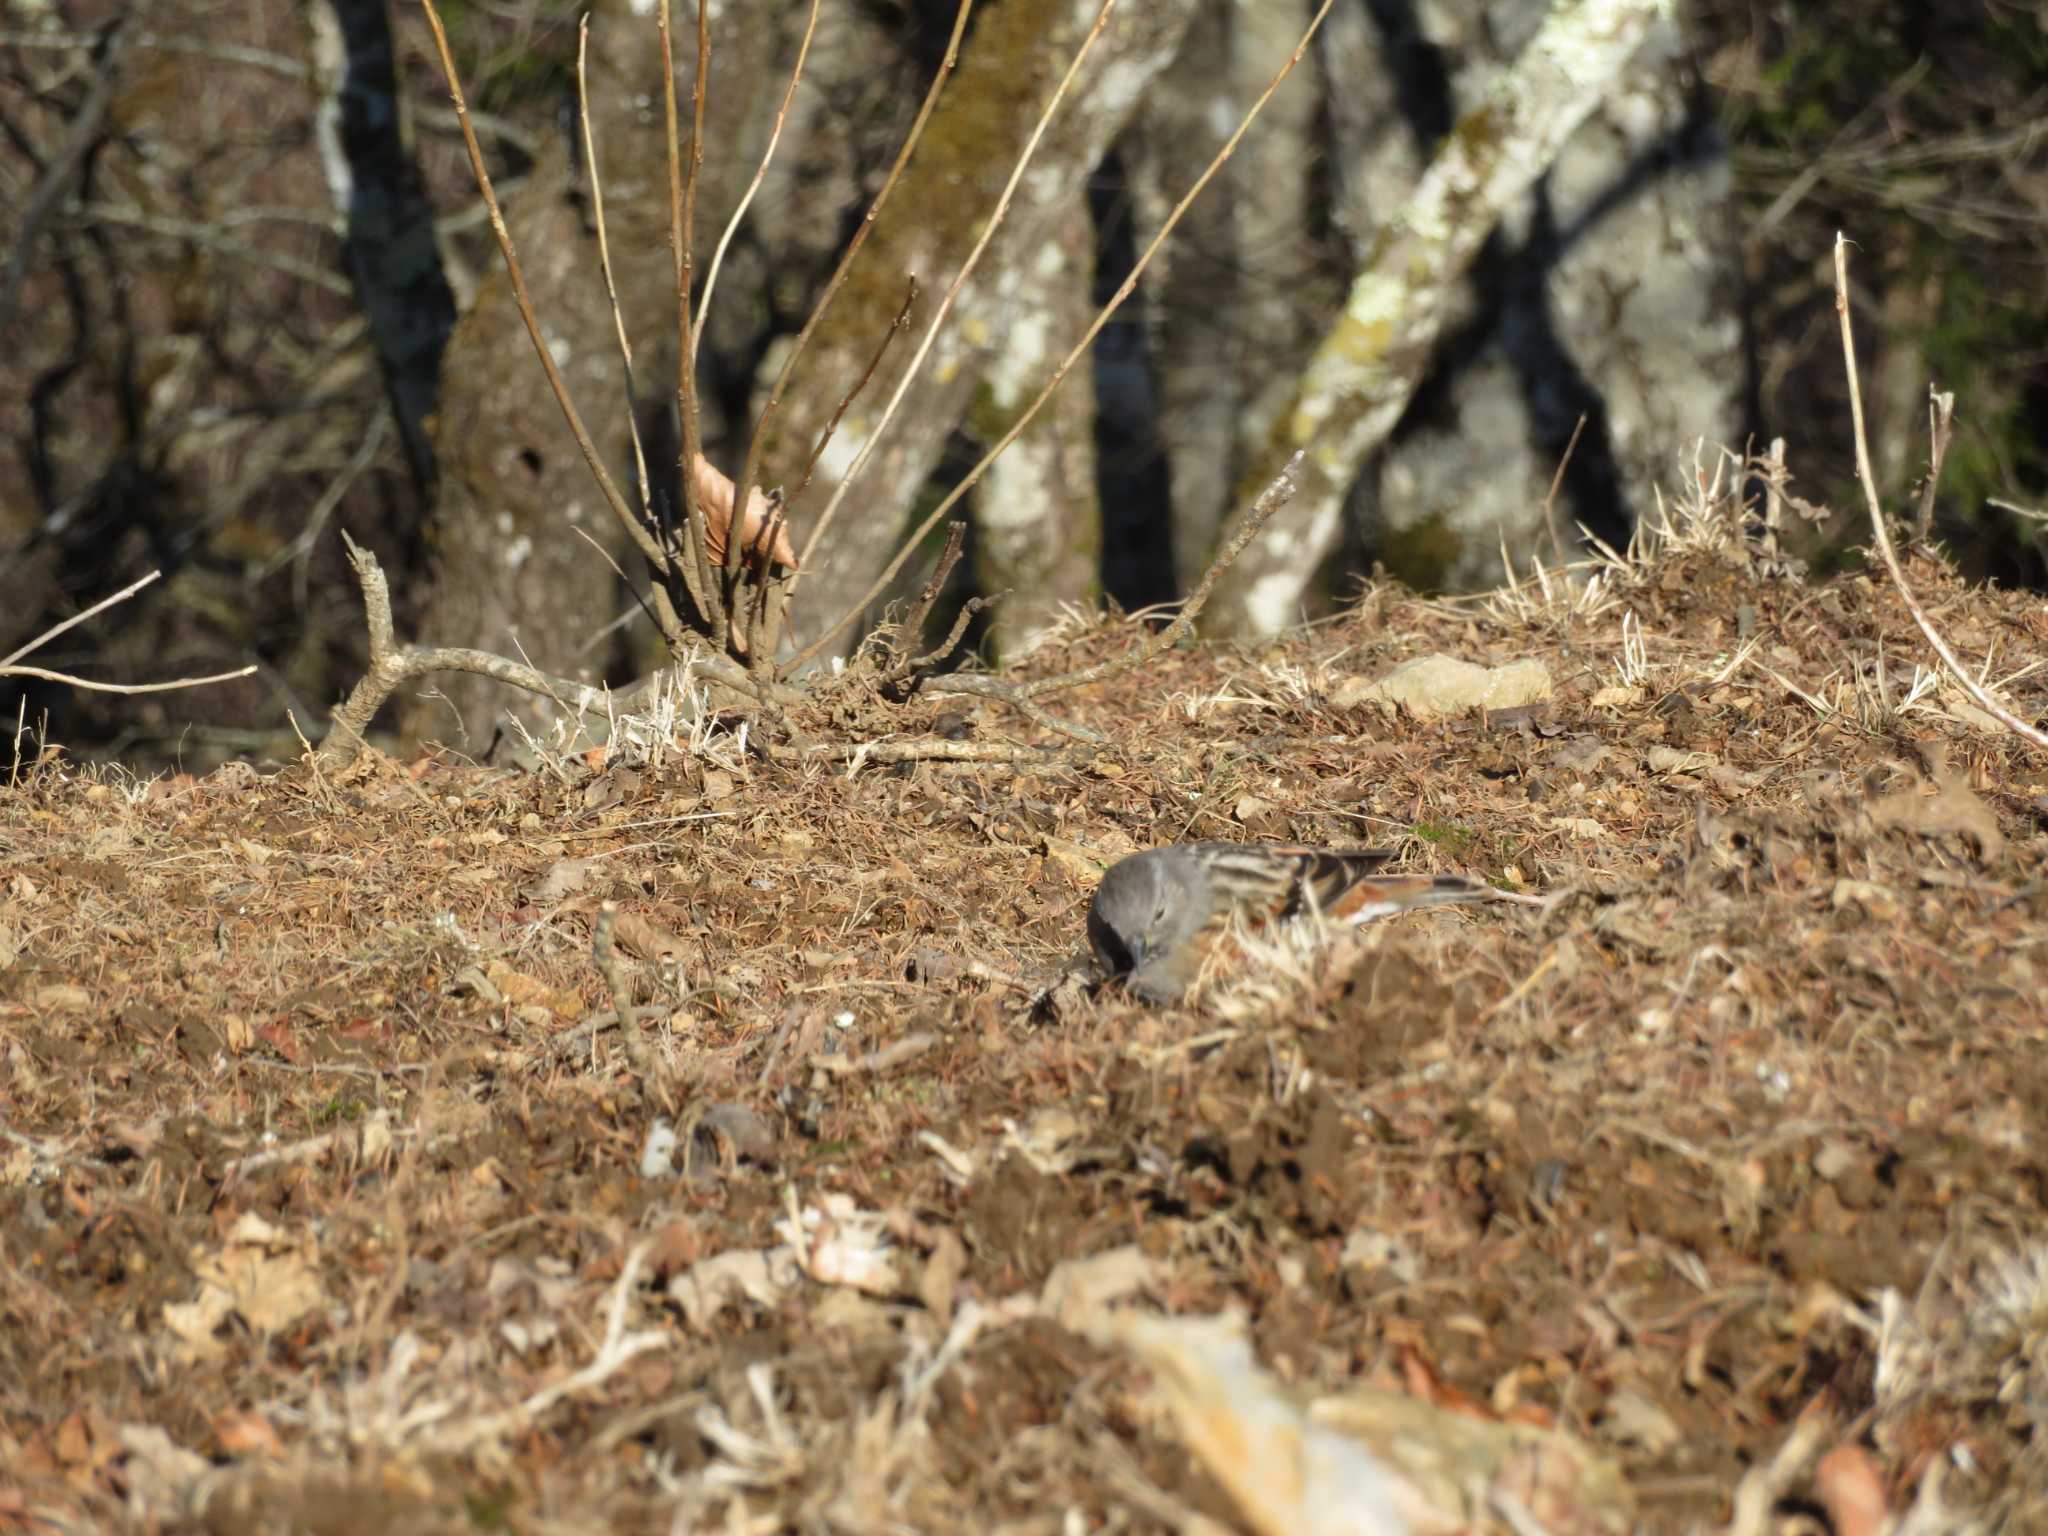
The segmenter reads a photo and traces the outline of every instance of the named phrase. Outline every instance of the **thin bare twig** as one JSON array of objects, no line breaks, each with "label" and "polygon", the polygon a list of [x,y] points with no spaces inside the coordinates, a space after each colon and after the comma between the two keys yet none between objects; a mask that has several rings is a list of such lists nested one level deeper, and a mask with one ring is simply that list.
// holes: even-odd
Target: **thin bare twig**
[{"label": "thin bare twig", "polygon": [[1191,632],[1218,579],[1271,517],[1297,492],[1305,450],[1297,450],[1245,513],[1171,624],[1126,654],[1071,673],[1035,681],[1022,687],[1024,696],[1031,697],[1096,682],[1145,664]]},{"label": "thin bare twig", "polygon": [[[606,502],[645,559],[659,573],[672,569],[666,553],[645,523],[633,513],[611,475],[572,400],[549,347],[544,340],[520,263],[487,170],[441,19],[433,0],[420,0],[428,20],[479,190],[485,201],[521,318],[565,419]],[[664,591],[657,583],[654,602],[666,642],[675,650],[686,645],[686,631]]]},{"label": "thin bare twig", "polygon": [[[914,274],[909,277],[904,303],[881,339],[865,371],[841,399],[813,448],[797,486],[789,495],[788,500],[793,503],[799,500],[811,482],[817,465],[851,404],[872,380],[895,337],[908,328],[910,313],[918,295],[918,283]],[[806,549],[816,547],[815,534]]]},{"label": "thin bare twig", "polygon": [[920,661],[916,654],[929,613],[964,552],[965,524],[956,522],[949,526],[945,545],[916,601],[903,618],[891,626],[885,641],[895,660],[881,679],[884,683],[903,680]]},{"label": "thin bare twig", "polygon": [[30,677],[55,682],[90,691],[117,694],[141,694],[172,691],[222,682],[252,675],[259,670],[255,664],[234,671],[147,684],[117,684],[98,681],[34,666],[17,665],[0,668],[0,677],[11,676]]},{"label": "thin bare twig", "polygon": [[999,455],[1026,429],[1080,357],[1135,290],[1140,278],[1193,202],[1225,164],[1274,93],[1302,59],[1335,0],[1322,0],[1296,47],[1244,115],[1228,139],[1168,215],[1121,285],[1047,380],[1039,394],[958,485],[910,535],[868,590],[781,671],[784,677],[792,676],[810,663],[887,588],[927,535],[977,482]]},{"label": "thin bare twig", "polygon": [[83,611],[49,628],[0,660],[0,677],[30,677],[96,692],[119,694],[141,694],[172,691],[247,677],[259,669],[253,664],[230,672],[144,684],[118,684],[99,681],[36,666],[18,664],[20,658],[35,651],[72,628],[121,603],[160,578],[161,571],[153,571]]},{"label": "thin bare twig", "polygon": [[1848,283],[1845,236],[1838,232],[1834,250],[1837,304],[1850,397],[1858,475],[1870,515],[1875,545],[1912,617],[1956,682],[1979,706],[2017,734],[2043,748],[2048,748],[2048,733],[2018,717],[1966,672],[1957,657],[1936,629],[1908,585],[1885,522],[1870,461],[1855,353]]},{"label": "thin bare twig", "polygon": [[1055,749],[1000,742],[957,741],[937,738],[918,738],[905,740],[858,743],[822,743],[800,752],[778,753],[799,760],[815,761],[820,758],[847,761],[854,772],[864,765],[888,765],[924,761],[943,761],[969,763],[1037,763],[1058,755]]},{"label": "thin bare twig", "polygon": [[777,413],[794,372],[823,319],[845,283],[857,253],[864,244],[920,141],[944,86],[956,66],[961,43],[975,0],[961,0],[945,53],[889,173],[856,230],[795,341],[757,421],[737,483],[743,490],[752,485],[757,475],[769,426]]},{"label": "thin bare twig", "polygon": [[[800,82],[819,16],[820,0],[811,0],[808,19],[789,81],[775,117],[768,143],[751,181],[734,210],[716,246],[699,303],[694,334],[691,340],[693,367],[695,347],[700,340],[712,297],[725,254],[772,163],[796,91]],[[747,487],[740,486],[740,500],[743,505]]]},{"label": "thin bare twig", "polygon": [[1543,504],[1543,518],[1555,560],[1562,565],[1566,559],[1554,514],[1556,500],[1588,418],[1587,413],[1581,413],[1558,465]]},{"label": "thin bare twig", "polygon": [[590,18],[584,14],[579,25],[577,72],[579,110],[584,150],[584,160],[590,180],[594,221],[601,266],[622,361],[626,418],[633,450],[643,518],[651,517],[653,504],[651,486],[640,434],[638,430],[632,352],[617,292],[610,255],[602,187],[601,169],[594,137],[587,86],[587,47]]},{"label": "thin bare twig", "polygon": [[929,672],[955,650],[974,616],[996,602],[996,597],[976,597],[963,605],[948,633],[938,645],[918,655],[916,651],[926,618],[964,552],[965,525],[957,522],[949,526],[947,542],[915,604],[903,618],[892,626],[881,642],[895,658],[878,680],[885,689],[894,686],[939,696],[983,697],[1008,705],[1045,728],[1092,746],[1105,741],[1101,733],[1055,716],[1028,698],[1022,684],[982,674]]},{"label": "thin bare twig", "polygon": [[[679,558],[686,591],[713,634],[724,635],[727,626],[723,596],[710,559],[700,500],[688,469],[696,463],[700,446],[695,408],[693,329],[690,306],[692,260],[690,222],[694,212],[695,173],[692,169],[686,201],[676,89],[670,0],[659,0],[656,22],[662,47],[671,245],[678,320],[677,404],[684,447],[682,484],[684,548]],[[701,104],[707,41],[700,46],[700,60],[692,97]]]},{"label": "thin bare twig", "polygon": [[161,570],[149,573],[70,618],[55,625],[0,660],[0,667],[6,667],[38,649],[74,627],[119,604],[161,578]]}]

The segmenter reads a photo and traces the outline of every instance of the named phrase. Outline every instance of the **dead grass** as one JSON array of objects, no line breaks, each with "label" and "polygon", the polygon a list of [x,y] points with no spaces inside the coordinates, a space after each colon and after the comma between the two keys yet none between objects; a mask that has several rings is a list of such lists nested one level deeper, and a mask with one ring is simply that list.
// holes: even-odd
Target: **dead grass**
[{"label": "dead grass", "polygon": [[[0,1528],[972,1530],[1157,1529],[1234,1516],[1129,1363],[1028,1305],[1063,1262],[1133,1244],[1153,1263],[1149,1305],[1179,1315],[1242,1308],[1265,1368],[1306,1389],[1431,1379],[1486,1413],[1556,1422],[1620,1463],[1646,1530],[1697,1530],[1729,1520],[1734,1489],[1813,1405],[1874,1459],[1894,1511],[1937,1497],[1920,1530],[2048,1520],[2044,1271],[2048,791],[2043,766],[1928,679],[1908,615],[1862,576],[1814,586],[1759,568],[1711,477],[1642,548],[1461,606],[1374,588],[1353,614],[1279,647],[1170,653],[1063,703],[1111,744],[1092,755],[1052,736],[1040,763],[770,764],[692,700],[623,730],[609,763],[540,748],[543,771],[518,776],[439,761],[149,781],[48,761],[0,804]],[[1411,867],[1469,872],[1552,901],[1418,913],[1213,985],[1188,1010],[1146,1011],[1108,993],[1033,1019],[1023,1002],[1078,947],[1096,860],[1176,838],[1241,836],[1402,846]],[[1549,666],[1549,708],[1431,725],[1329,703],[1336,685],[1431,651]],[[2048,611],[2037,597],[1966,590],[1925,558],[1910,573],[1946,634],[2038,716]],[[628,1075],[591,931],[605,901],[660,1095]],[[1125,627],[1074,622],[1024,665],[1049,674],[1128,646]],[[692,1172],[644,1179],[638,1170],[665,1093]],[[975,739],[1032,742],[1034,726],[994,707],[971,718]],[[811,729],[857,739],[877,727],[846,701]],[[1781,1515],[1827,1492],[1794,1467]]]}]

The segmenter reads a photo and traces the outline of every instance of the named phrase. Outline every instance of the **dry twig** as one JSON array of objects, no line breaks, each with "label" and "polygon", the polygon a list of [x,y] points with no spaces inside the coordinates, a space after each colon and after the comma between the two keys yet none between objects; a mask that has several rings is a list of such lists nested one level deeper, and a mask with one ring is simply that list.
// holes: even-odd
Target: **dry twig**
[{"label": "dry twig", "polygon": [[39,634],[0,660],[0,677],[19,676],[48,680],[91,691],[120,694],[145,694],[202,686],[249,676],[259,669],[253,664],[230,672],[144,684],[112,684],[34,666],[18,664],[20,658],[35,651],[72,628],[121,603],[161,577],[161,571],[153,571],[128,586]]},{"label": "dry twig", "polygon": [[[1855,354],[1848,283],[1845,236],[1838,232],[1834,253],[1837,303],[1850,399],[1858,477],[1870,513],[1874,543],[1907,609],[1954,680],[1977,705],[2016,733],[2040,747],[2048,748],[2048,732],[2021,719],[1970,676],[1938,631],[1908,584],[1889,533],[1879,499],[1869,454]],[[1931,502],[1933,474],[1938,470],[1945,444],[1936,445],[1927,496]],[[1933,410],[1938,429],[1947,419],[1938,406]]]}]

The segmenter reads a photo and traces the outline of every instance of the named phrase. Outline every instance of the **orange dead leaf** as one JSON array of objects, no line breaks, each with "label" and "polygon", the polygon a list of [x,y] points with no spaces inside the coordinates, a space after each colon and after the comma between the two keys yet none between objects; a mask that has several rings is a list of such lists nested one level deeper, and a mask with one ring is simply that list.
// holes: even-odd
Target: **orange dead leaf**
[{"label": "orange dead leaf", "polygon": [[[714,565],[722,565],[726,556],[726,541],[731,524],[735,494],[735,483],[699,453],[693,460],[693,477],[696,503],[704,519],[707,554]],[[759,561],[764,554],[768,561],[792,570],[798,567],[797,557],[789,539],[786,519],[773,517],[772,539],[767,536],[773,514],[768,497],[758,488],[752,488],[741,524],[740,537],[750,556]]]},{"label": "orange dead leaf", "polygon": [[259,1455],[270,1458],[280,1458],[286,1453],[283,1444],[275,1429],[263,1414],[253,1411],[226,1410],[214,1420],[214,1432],[223,1449],[231,1456]]},{"label": "orange dead leaf", "polygon": [[1814,1487],[1839,1536],[1878,1536],[1890,1526],[1890,1514],[1883,1481],[1867,1452],[1852,1443],[1836,1447],[1822,1457],[1814,1472]]}]

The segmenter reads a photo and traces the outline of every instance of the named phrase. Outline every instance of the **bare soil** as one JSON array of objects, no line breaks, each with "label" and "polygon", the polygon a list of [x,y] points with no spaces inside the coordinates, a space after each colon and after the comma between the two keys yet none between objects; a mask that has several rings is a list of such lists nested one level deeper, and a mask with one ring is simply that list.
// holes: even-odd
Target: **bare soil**
[{"label": "bare soil", "polygon": [[[1241,1308],[1264,1369],[1305,1392],[1385,1382],[1477,1415],[1557,1426],[1620,1467],[1643,1531],[1712,1529],[1804,1414],[1861,1455],[1895,1513],[1938,1488],[1954,1528],[2048,1529],[2048,946],[2048,762],[1914,678],[1925,649],[1891,590],[1859,576],[1811,586],[1704,543],[1608,573],[1603,600],[1435,603],[1379,587],[1339,621],[1255,651],[1204,646],[1049,702],[1110,741],[1092,754],[1000,706],[821,702],[819,738],[1012,742],[1044,750],[1019,762],[767,763],[730,722],[637,758],[553,755],[535,772],[479,768],[445,757],[140,781],[51,755],[0,798],[0,1529],[415,1530],[1169,1530],[1240,1518],[1152,1400],[1145,1368],[1039,1314],[999,1312],[1073,1260],[1134,1244],[1156,1267],[1139,1308],[1187,1317]],[[1466,872],[1550,901],[1409,913],[1299,957],[1216,977],[1183,1008],[1143,1008],[1113,987],[1031,1003],[1079,948],[1100,865],[1158,842],[1221,837],[1398,847],[1404,869]],[[1547,706],[1443,721],[1332,701],[1346,683],[1431,652],[1549,667]],[[2048,705],[2048,604],[1962,587],[1924,557],[1911,573],[1962,655],[1983,660],[2027,717]],[[1802,1465],[1765,1502],[1766,1528],[1851,1531],[1843,1505]],[[592,943],[605,902],[648,1071],[634,1071]],[[1024,675],[1118,654],[1140,626],[1111,621],[1048,644]],[[822,1237],[878,1221],[882,1278],[832,1269]],[[655,1118],[676,1122],[688,1171],[642,1175]],[[757,1282],[712,1287],[717,1259]]]}]

